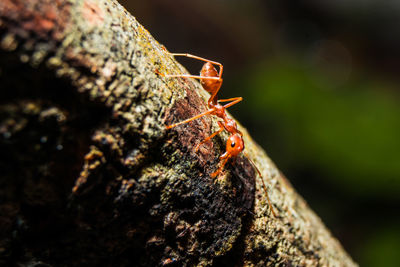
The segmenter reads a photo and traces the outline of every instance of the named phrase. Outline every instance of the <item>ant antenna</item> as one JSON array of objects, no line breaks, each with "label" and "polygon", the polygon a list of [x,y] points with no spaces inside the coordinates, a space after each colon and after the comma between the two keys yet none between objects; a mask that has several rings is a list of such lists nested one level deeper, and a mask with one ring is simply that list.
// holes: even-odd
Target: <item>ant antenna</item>
[{"label": "ant antenna", "polygon": [[247,153],[245,154],[248,159],[251,163],[257,172],[262,182],[262,185],[263,189],[265,192],[267,199],[269,205],[272,213],[274,217],[277,217],[272,205],[272,204],[269,197],[268,191],[266,186],[262,175],[260,171],[255,164],[248,155]]}]

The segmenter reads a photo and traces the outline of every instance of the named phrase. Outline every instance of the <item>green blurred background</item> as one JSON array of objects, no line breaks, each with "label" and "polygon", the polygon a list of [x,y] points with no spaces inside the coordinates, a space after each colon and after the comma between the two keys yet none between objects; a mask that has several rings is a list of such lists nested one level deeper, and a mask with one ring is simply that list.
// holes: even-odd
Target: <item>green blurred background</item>
[{"label": "green blurred background", "polygon": [[[224,63],[224,84],[221,91],[221,98],[243,96],[244,101],[229,110],[241,122],[275,162],[309,204],[319,215],[355,260],[363,266],[398,266],[397,255],[400,251],[400,66],[400,1],[363,0],[346,0],[325,1],[317,0],[248,0],[244,1],[234,0],[169,0],[126,0],[121,2],[170,52],[186,52]],[[182,58],[181,62],[192,73],[198,73],[203,63]]]}]

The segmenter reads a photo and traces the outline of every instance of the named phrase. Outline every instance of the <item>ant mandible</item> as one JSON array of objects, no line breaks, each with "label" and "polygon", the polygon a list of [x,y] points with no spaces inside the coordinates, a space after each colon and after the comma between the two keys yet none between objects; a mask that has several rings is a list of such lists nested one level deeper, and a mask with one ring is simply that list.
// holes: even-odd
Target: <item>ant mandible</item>
[{"label": "ant mandible", "polygon": [[[158,71],[155,73],[167,78],[178,78],[178,77],[199,79],[202,86],[211,95],[207,102],[208,110],[191,118],[185,120],[171,125],[167,125],[166,128],[170,129],[182,124],[188,123],[206,115],[215,115],[223,120],[217,122],[220,128],[220,129],[212,134],[196,145],[195,150],[197,152],[201,145],[208,141],[224,130],[228,131],[230,135],[226,143],[226,152],[220,156],[220,161],[218,169],[210,175],[214,178],[220,174],[228,160],[235,157],[244,150],[244,145],[243,134],[238,130],[236,122],[233,119],[229,118],[225,110],[243,100],[243,97],[237,97],[226,99],[218,99],[217,94],[221,88],[222,82],[223,65],[221,63],[213,61],[193,55],[185,53],[168,53],[173,56],[183,56],[203,61],[205,62],[200,72],[200,76],[188,74],[166,75],[163,74]],[[248,158],[261,178],[262,182],[262,185],[267,197],[269,205],[274,216],[276,216],[273,209],[268,195],[266,186],[262,177],[261,173],[254,163]],[[220,67],[218,72],[214,65]],[[224,105],[219,103],[230,102]]]}]

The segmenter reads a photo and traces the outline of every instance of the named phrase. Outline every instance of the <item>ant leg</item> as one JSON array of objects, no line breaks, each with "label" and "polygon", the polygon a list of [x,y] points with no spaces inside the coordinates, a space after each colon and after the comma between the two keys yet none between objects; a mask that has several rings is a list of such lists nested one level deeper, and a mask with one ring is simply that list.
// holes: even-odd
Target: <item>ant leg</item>
[{"label": "ant leg", "polygon": [[224,104],[224,108],[228,108],[242,101],[244,99],[241,97],[234,97],[236,98],[223,99],[219,99],[218,102],[226,102],[233,101],[229,103],[225,105]]},{"label": "ant leg", "polygon": [[221,63],[214,61],[209,60],[201,57],[190,54],[184,53],[169,53],[173,56],[183,56],[199,60],[206,62],[210,62],[211,63],[219,66],[219,78],[223,77],[222,76],[223,70],[223,65]]},{"label": "ant leg", "polygon": [[186,53],[173,53],[167,52],[173,56],[183,56],[196,59],[206,62],[211,62],[209,63],[215,64],[221,66],[222,66],[222,64],[218,62],[207,59],[194,55]]},{"label": "ant leg", "polygon": [[207,111],[193,117],[185,120],[178,123],[172,124],[173,125],[168,125],[167,124],[166,129],[170,129],[179,125],[184,124],[199,118],[206,115],[211,114],[216,110],[212,109],[209,109],[211,110],[207,110]]},{"label": "ant leg", "polygon": [[224,158],[222,158],[223,156],[221,156],[222,160],[221,160],[219,168],[215,172],[211,174],[211,177],[214,178],[218,176],[223,169],[225,165],[230,157],[231,156],[228,156]]},{"label": "ant leg", "polygon": [[177,78],[181,77],[186,78],[192,78],[201,80],[203,79],[214,80],[218,81],[222,79],[219,77],[213,77],[203,76],[187,74],[174,74],[172,75],[168,74],[164,74],[159,71],[156,68],[155,73],[156,73],[161,76],[164,77],[168,78],[172,78],[177,77]]},{"label": "ant leg", "polygon": [[218,123],[220,127],[220,129],[209,136],[202,141],[198,144],[197,144],[195,148],[195,152],[197,152],[200,146],[211,139],[215,136],[220,133],[224,130],[223,124],[219,121],[218,122]]},{"label": "ant leg", "polygon": [[220,78],[218,77],[213,77],[201,76],[186,74],[180,74],[170,75],[162,74],[158,72],[155,72],[158,74],[164,77],[169,78],[178,77],[189,78],[200,79],[216,80],[220,80]]}]

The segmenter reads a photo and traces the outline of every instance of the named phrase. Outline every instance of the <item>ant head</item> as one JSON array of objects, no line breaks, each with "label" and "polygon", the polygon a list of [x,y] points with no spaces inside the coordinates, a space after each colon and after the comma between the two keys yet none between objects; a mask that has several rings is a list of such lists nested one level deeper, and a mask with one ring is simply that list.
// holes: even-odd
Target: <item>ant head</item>
[{"label": "ant head", "polygon": [[232,135],[228,138],[226,145],[226,150],[229,155],[235,157],[233,156],[237,156],[244,148],[244,143],[243,139],[240,134],[237,133]]}]

